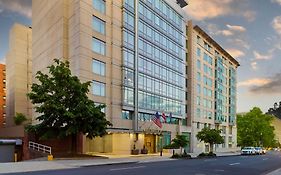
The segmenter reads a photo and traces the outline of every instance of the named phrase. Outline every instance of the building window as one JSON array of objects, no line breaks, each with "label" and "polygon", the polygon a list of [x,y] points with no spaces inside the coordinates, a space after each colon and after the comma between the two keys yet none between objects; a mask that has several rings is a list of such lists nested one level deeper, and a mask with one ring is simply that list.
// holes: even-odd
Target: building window
[{"label": "building window", "polygon": [[98,32],[104,34],[105,34],[105,22],[102,20],[94,16],[93,19],[93,29]]},{"label": "building window", "polygon": [[200,59],[201,55],[201,49],[199,48],[197,48],[197,55]]},{"label": "building window", "polygon": [[102,13],[105,13],[105,1],[103,0],[93,0],[93,5],[94,9],[95,9]]},{"label": "building window", "polygon": [[122,119],[131,120],[132,120],[132,116],[130,112],[128,111],[126,111],[122,110],[122,117],[121,115]]},{"label": "building window", "polygon": [[92,67],[93,73],[103,76],[105,76],[105,63],[102,62],[94,59],[92,65]]},{"label": "building window", "polygon": [[100,82],[94,81],[93,82],[93,94],[99,96],[105,96],[105,84]]},{"label": "building window", "polygon": [[92,49],[93,51],[102,55],[105,55],[105,42],[95,38],[93,38],[92,45],[93,48]]}]

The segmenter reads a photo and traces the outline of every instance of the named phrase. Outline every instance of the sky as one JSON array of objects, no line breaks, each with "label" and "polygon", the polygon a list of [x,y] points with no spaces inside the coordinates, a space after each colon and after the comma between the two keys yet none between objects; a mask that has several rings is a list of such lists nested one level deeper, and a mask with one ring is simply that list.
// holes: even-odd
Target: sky
[{"label": "sky", "polygon": [[[239,61],[241,65],[238,69],[237,74],[237,112],[246,112],[255,106],[260,107],[265,113],[276,102],[281,101],[281,0],[188,0],[189,4],[184,9],[189,19],[193,20],[193,23],[198,25],[203,29],[226,50],[235,58]],[[31,5],[31,0],[0,0],[0,62],[4,62],[6,53],[8,48],[8,41],[9,31],[14,22],[21,23],[30,27],[32,14]]]}]

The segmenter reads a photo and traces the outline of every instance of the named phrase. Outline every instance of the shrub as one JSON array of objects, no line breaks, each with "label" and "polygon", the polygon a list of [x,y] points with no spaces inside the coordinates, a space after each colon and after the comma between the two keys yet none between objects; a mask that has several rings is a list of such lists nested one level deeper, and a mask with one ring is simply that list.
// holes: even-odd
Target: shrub
[{"label": "shrub", "polygon": [[16,125],[20,125],[27,120],[26,116],[24,114],[20,113],[16,113],[16,116],[14,118],[14,122]]},{"label": "shrub", "polygon": [[172,155],[171,159],[172,158],[173,158],[177,159],[182,157],[180,155],[176,153],[177,154]]}]

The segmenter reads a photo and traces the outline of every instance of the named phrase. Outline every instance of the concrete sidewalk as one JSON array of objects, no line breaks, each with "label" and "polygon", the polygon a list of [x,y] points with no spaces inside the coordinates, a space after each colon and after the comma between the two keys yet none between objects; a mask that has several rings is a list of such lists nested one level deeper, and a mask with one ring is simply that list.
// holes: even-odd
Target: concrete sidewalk
[{"label": "concrete sidewalk", "polygon": [[27,161],[12,163],[0,163],[0,174],[5,173],[14,173],[23,172],[40,171],[49,170],[68,169],[92,166],[106,165],[119,164],[143,163],[148,162],[152,162],[165,161],[174,160],[166,156],[160,157],[161,156],[155,157],[157,156],[150,157],[146,156],[148,157],[132,157],[122,158],[100,159],[87,159],[69,160],[65,160],[43,161]]},{"label": "concrete sidewalk", "polygon": [[267,174],[265,175],[281,175],[281,168],[279,169],[278,169]]},{"label": "concrete sidewalk", "polygon": [[[107,155],[107,159],[70,159],[64,160],[44,161],[45,160],[37,161],[27,161],[12,163],[0,163],[0,174],[3,173],[15,173],[22,172],[41,171],[48,170],[69,169],[82,167],[95,166],[104,165],[121,164],[144,163],[148,162],[171,161],[175,160],[177,159],[172,159],[170,158],[171,154],[164,154],[162,157],[157,154],[151,154],[147,155],[139,155],[135,156],[129,155],[110,155],[112,156]],[[238,153],[230,152],[226,153],[217,153],[217,156],[233,156],[238,155]],[[191,154],[191,155],[194,159],[197,155],[198,154]]]}]

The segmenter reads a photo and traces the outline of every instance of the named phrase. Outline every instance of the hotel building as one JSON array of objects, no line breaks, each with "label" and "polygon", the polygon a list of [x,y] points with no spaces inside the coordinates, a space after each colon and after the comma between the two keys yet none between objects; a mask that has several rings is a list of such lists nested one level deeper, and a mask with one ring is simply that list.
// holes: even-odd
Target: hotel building
[{"label": "hotel building", "polygon": [[[113,124],[105,137],[92,139],[83,138],[83,152],[99,152],[125,154],[130,154],[133,148],[140,149],[146,147],[149,153],[158,152],[162,146],[170,143],[172,138],[177,134],[183,134],[190,138],[191,134],[191,128],[188,124],[186,117],[186,83],[185,79],[186,73],[186,33],[185,28],[186,24],[185,15],[181,7],[186,4],[182,0],[179,6],[176,1],[164,0],[56,0],[51,1],[47,0],[37,1],[33,0],[32,4],[33,22],[32,44],[33,48],[32,57],[32,63],[33,82],[37,71],[46,71],[46,67],[53,63],[53,59],[57,58],[70,61],[71,73],[79,77],[81,81],[93,81],[89,96],[96,104],[107,104],[104,110],[107,119]],[[151,121],[156,112],[163,113],[168,117],[161,129]],[[186,151],[190,152],[190,146],[186,146]],[[37,114],[33,113],[34,119]]]},{"label": "hotel building", "polygon": [[236,107],[236,71],[239,63],[203,30],[198,26],[193,26],[192,21],[189,21],[187,27],[187,61],[187,80],[188,84],[187,93],[187,107],[188,105],[187,113],[188,119],[192,126],[191,143],[192,152],[201,153],[199,152],[209,151],[209,145],[197,140],[196,135],[202,128],[207,127],[214,128],[222,130],[222,135],[225,143],[215,146],[215,151],[228,151],[237,147]]}]

